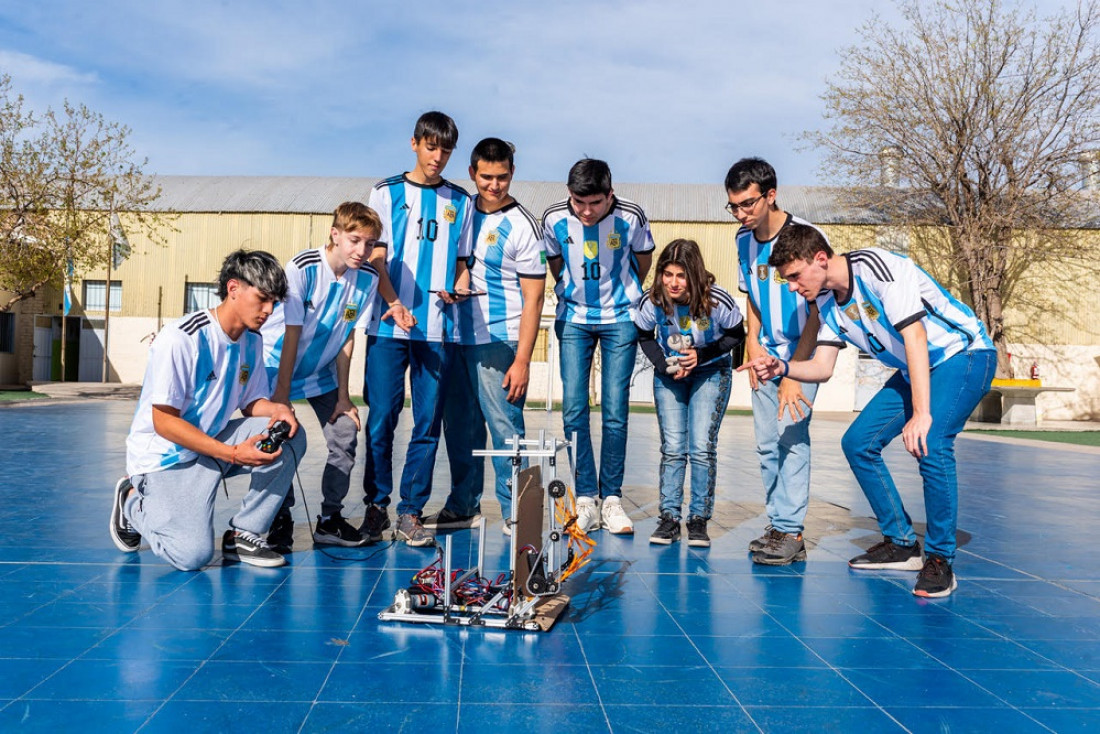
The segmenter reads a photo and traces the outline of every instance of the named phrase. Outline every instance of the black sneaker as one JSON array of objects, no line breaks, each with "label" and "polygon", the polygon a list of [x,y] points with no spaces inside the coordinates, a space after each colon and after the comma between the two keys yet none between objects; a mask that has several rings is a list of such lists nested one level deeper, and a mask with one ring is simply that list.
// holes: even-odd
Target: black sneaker
[{"label": "black sneaker", "polygon": [[921,559],[921,547],[919,541],[910,546],[897,545],[888,537],[881,542],[871,546],[865,554],[852,558],[849,562],[850,568],[869,570],[893,570],[916,571],[921,570],[923,563]]},{"label": "black sneaker", "polygon": [[128,477],[124,477],[117,482],[113,495],[113,501],[109,529],[112,540],[119,550],[125,552],[135,552],[139,550],[141,539],[140,534],[134,529],[125,516],[124,509],[125,501],[132,487]]},{"label": "black sneaker", "polygon": [[223,556],[226,560],[236,561],[260,567],[278,567],[287,563],[284,557],[273,550],[263,538],[248,532],[228,529],[223,536],[222,548]]},{"label": "black sneaker", "polygon": [[428,516],[422,519],[422,525],[427,528],[448,529],[456,529],[471,528],[482,518],[478,512],[471,515],[459,515],[446,508],[445,508],[433,515]]},{"label": "black sneaker", "polygon": [[957,582],[951,566],[942,556],[929,553],[919,574],[912,593],[917,596],[931,598],[937,598],[949,596],[957,587]]},{"label": "black sneaker", "polygon": [[679,519],[675,518],[668,512],[661,513],[657,527],[648,540],[651,544],[668,545],[677,542],[681,539],[681,524]]},{"label": "black sneaker", "polygon": [[801,533],[793,534],[774,531],[767,544],[763,549],[752,554],[753,563],[764,565],[780,566],[806,560],[807,556],[804,540]]},{"label": "black sneaker", "polygon": [[390,529],[391,525],[387,509],[381,506],[368,503],[364,520],[359,530],[362,537],[368,542],[377,542],[383,539],[385,531]]},{"label": "black sneaker", "polygon": [[338,512],[324,520],[318,515],[317,524],[313,534],[314,543],[337,545],[347,547],[356,547],[364,545],[366,541],[360,531],[346,521]]},{"label": "black sneaker", "polygon": [[687,520],[688,540],[689,547],[710,547],[711,541],[707,531],[707,519],[697,516],[692,516]]},{"label": "black sneaker", "polygon": [[273,521],[267,537],[268,545],[279,554],[286,555],[292,552],[294,537],[294,522],[290,511],[286,509],[280,509]]}]

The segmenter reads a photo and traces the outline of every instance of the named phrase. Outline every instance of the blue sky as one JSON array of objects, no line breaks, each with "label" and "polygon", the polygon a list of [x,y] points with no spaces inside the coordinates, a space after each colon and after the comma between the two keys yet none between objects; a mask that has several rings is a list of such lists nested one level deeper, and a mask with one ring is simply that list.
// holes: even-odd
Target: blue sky
[{"label": "blue sky", "polygon": [[133,129],[132,144],[149,162],[148,171],[162,174],[384,176],[408,169],[412,160],[408,142],[417,115],[435,108],[457,119],[461,139],[447,177],[464,178],[469,149],[481,136],[501,136],[517,145],[517,178],[562,181],[571,163],[585,155],[607,159],[617,181],[719,183],[733,160],[746,155],[763,155],[776,166],[781,184],[829,184],[816,152],[795,139],[801,131],[822,127],[820,93],[839,64],[838,50],[856,41],[855,29],[876,12],[896,20],[895,8],[879,0],[561,1],[489,3],[255,0],[130,0],[0,2],[0,68],[34,108],[80,101]]}]

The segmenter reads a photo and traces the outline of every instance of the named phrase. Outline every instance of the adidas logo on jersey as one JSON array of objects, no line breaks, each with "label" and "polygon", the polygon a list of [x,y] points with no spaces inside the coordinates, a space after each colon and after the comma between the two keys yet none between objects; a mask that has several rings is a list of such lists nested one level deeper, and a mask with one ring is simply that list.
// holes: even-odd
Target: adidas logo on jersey
[{"label": "adidas logo on jersey", "polygon": [[216,375],[212,370],[207,377],[205,379],[206,382],[214,381],[217,379]]},{"label": "adidas logo on jersey", "polygon": [[304,309],[309,309],[315,307],[310,299],[308,299],[304,301],[303,305]]},{"label": "adidas logo on jersey", "polygon": [[401,207],[399,209],[403,211],[409,211],[411,208],[407,203],[403,203]]},{"label": "adidas logo on jersey", "polygon": [[565,239],[565,244],[570,245],[574,244],[574,242],[571,236],[567,236],[566,241]]}]

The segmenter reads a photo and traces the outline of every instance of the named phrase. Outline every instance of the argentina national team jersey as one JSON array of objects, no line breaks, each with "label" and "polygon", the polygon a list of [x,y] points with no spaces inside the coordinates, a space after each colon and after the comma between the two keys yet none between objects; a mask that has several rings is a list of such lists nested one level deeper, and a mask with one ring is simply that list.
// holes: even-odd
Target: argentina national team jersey
[{"label": "argentina national team jersey", "polygon": [[994,347],[981,322],[970,308],[956,299],[922,269],[906,257],[877,248],[867,248],[842,255],[849,270],[850,292],[845,303],[837,303],[834,291],[822,291],[816,299],[822,319],[817,343],[842,347],[848,342],[907,375],[904,341],[899,331],[917,321],[921,321],[927,332],[930,367],[934,368],[956,354],[969,350],[990,350]]},{"label": "argentina national team jersey", "polygon": [[[808,316],[808,304],[802,296],[789,290],[787,283],[768,262],[776,238],[762,243],[757,240],[752,230],[743,227],[737,232],[736,239],[738,258],[738,286],[740,291],[745,293],[760,313],[760,342],[767,352],[781,359],[789,360],[794,352]],[[793,223],[814,226],[801,218],[788,214],[783,226]]]},{"label": "argentina national team jersey", "polygon": [[[742,314],[730,294],[719,286],[711,286],[711,294],[714,304],[707,316],[700,319],[693,319],[688,306],[676,304],[676,314],[667,314],[653,302],[648,289],[643,293],[634,322],[643,331],[653,331],[666,358],[679,353],[669,347],[669,337],[673,334],[690,337],[692,347],[696,349],[719,340],[725,331],[733,328],[742,321]],[[704,364],[709,364],[725,357],[720,355]]]},{"label": "argentina national team jersey", "polygon": [[165,405],[179,410],[182,418],[212,437],[225,428],[234,412],[270,394],[267,376],[263,368],[263,342],[259,333],[246,330],[236,342],[231,341],[212,314],[206,310],[186,315],[174,325],[166,327],[157,335],[151,348],[140,398],[127,441],[127,471],[129,475],[150,473],[196,459],[198,455],[160,436],[153,428],[152,405]]},{"label": "argentina national team jersey", "polygon": [[558,320],[581,324],[603,324],[632,321],[641,292],[641,281],[638,276],[636,254],[652,252],[655,247],[647,218],[641,208],[635,203],[616,197],[607,215],[593,226],[586,226],[574,215],[568,199],[548,208],[543,217],[543,231],[547,258],[563,257],[562,277],[555,286]]},{"label": "argentina national team jersey", "polygon": [[521,278],[546,278],[546,260],[539,228],[533,216],[516,201],[495,212],[487,214],[480,211],[475,196],[473,211],[473,255],[470,267],[471,289],[485,291],[487,295],[467,299],[457,305],[459,342],[466,345],[518,340],[523,301],[521,286]]},{"label": "argentina national team jersey", "polygon": [[445,180],[431,186],[414,183],[403,174],[380,182],[371,191],[368,205],[379,214],[383,225],[380,242],[387,244],[386,264],[390,280],[398,297],[417,319],[417,324],[408,334],[392,321],[382,321],[381,316],[388,308],[379,302],[370,322],[369,333],[383,337],[437,342],[451,339],[454,329],[452,309],[438,299],[435,290],[452,290],[454,286],[456,260],[469,258],[472,247],[472,210],[470,196],[461,188]]},{"label": "argentina national team jersey", "polygon": [[286,266],[288,289],[286,300],[278,304],[261,329],[264,343],[266,369],[273,389],[279,368],[286,326],[302,326],[291,384],[290,399],[310,398],[335,390],[338,386],[336,358],[355,328],[365,329],[374,310],[378,284],[378,272],[368,263],[364,262],[359,270],[348,268],[338,279],[325,256],[326,247],[299,252]]}]

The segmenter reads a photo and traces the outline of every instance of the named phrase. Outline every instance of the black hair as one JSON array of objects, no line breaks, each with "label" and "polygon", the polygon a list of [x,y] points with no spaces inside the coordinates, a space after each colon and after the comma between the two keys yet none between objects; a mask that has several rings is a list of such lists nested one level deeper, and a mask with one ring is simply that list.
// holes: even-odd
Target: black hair
[{"label": "black hair", "polygon": [[454,120],[444,113],[437,111],[430,111],[421,115],[417,121],[413,136],[416,141],[426,140],[430,142],[434,142],[444,149],[453,150],[458,142],[458,130]]},{"label": "black hair", "polygon": [[218,280],[218,296],[224,301],[228,295],[227,281],[234,279],[247,285],[252,285],[265,294],[281,301],[287,296],[287,281],[283,267],[273,255],[264,251],[249,251],[241,249],[228,255],[222,264]]},{"label": "black hair", "polygon": [[825,252],[828,257],[834,256],[834,251],[820,231],[813,227],[805,224],[792,223],[782,228],[777,237],[768,260],[769,265],[777,268],[797,260],[812,261],[817,252]]},{"label": "black hair", "polygon": [[499,138],[490,137],[479,141],[471,152],[470,165],[476,172],[478,167],[478,163],[483,161],[489,163],[507,163],[510,169],[514,168],[514,145]]},{"label": "black hair", "polygon": [[575,196],[582,196],[609,195],[612,190],[612,180],[610,168],[606,162],[597,159],[585,158],[574,164],[570,170],[567,182],[567,189]]},{"label": "black hair", "polygon": [[762,195],[777,187],[777,177],[774,168],[762,158],[750,157],[737,161],[729,170],[725,179],[725,189],[729,192],[737,192],[746,190],[754,183],[758,185]]}]

